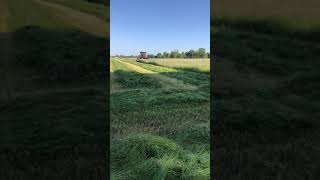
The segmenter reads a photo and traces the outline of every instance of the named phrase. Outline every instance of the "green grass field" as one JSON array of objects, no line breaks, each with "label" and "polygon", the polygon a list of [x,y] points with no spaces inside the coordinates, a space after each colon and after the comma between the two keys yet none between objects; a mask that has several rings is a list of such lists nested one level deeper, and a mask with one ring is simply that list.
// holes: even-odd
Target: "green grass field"
[{"label": "green grass field", "polygon": [[123,179],[209,179],[209,124],[210,116],[209,79],[209,60],[191,60],[163,59],[151,60],[145,63],[139,63],[132,59],[111,58],[111,120],[112,132],[111,157],[112,169],[111,174],[113,180]]},{"label": "green grass field", "polygon": [[317,89],[320,87],[318,82],[320,63],[316,60],[320,58],[319,43],[319,21],[315,21],[317,1],[309,1],[301,4],[297,1],[252,1],[248,0],[236,2],[226,1],[216,1],[212,5],[213,11],[211,34],[212,38],[211,51],[214,56],[214,64],[211,82],[212,83],[213,101],[211,105],[212,113],[212,137],[214,153],[212,173],[216,179],[233,180],[239,180],[244,179],[248,180],[287,179],[316,179],[319,175],[317,165],[320,161],[319,150],[320,146],[319,121],[319,94]]},{"label": "green grass field", "polygon": [[[108,121],[106,111],[108,103],[107,95],[108,83],[106,66],[108,48],[105,44],[108,40],[107,22],[97,17],[97,13],[88,14],[95,7],[101,11],[108,8],[102,5],[87,3],[85,5],[75,4],[75,6],[82,6],[80,11],[78,7],[64,6],[60,4],[56,4],[52,1],[32,0],[28,1],[10,0],[0,1],[0,39],[1,56],[6,58],[1,59],[0,74],[0,118],[1,122],[0,131],[0,160],[1,164],[0,179],[55,179],[105,179],[108,173],[105,169],[108,165],[106,159]],[[100,16],[107,17],[108,11]]]}]

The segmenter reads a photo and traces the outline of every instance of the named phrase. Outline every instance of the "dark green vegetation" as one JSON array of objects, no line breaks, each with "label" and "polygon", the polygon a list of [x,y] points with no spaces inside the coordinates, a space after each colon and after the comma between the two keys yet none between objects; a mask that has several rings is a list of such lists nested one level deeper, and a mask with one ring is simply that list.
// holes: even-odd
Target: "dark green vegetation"
[{"label": "dark green vegetation", "polygon": [[[5,50],[1,60],[1,79],[0,119],[1,123],[0,130],[0,179],[106,179],[107,171],[106,151],[108,144],[106,143],[108,135],[108,123],[106,111],[107,107],[107,91],[108,87],[107,68],[108,47],[106,47],[107,37],[97,36],[100,32],[90,32],[88,27],[85,27],[86,23],[69,21],[75,11],[67,11],[63,19],[59,16],[54,6],[46,6],[36,0],[29,1],[5,0],[0,3],[0,7],[6,7],[8,13],[5,23],[6,28],[2,30],[0,48]],[[81,14],[85,21],[91,20],[92,15]]]},{"label": "dark green vegetation", "polygon": [[172,51],[169,54],[168,52],[158,53],[155,55],[151,54],[147,55],[151,58],[208,58],[210,57],[210,53],[207,53],[205,48],[199,48],[198,50],[194,50],[192,49],[186,52],[179,52],[178,50]]},{"label": "dark green vegetation", "polygon": [[[198,153],[194,154],[189,151],[184,149],[177,143],[166,138],[145,134],[137,134],[125,137],[125,139],[116,139],[111,146],[113,168],[119,169],[112,174],[113,179],[167,179],[171,180],[180,179],[209,179],[209,156],[208,152]],[[209,139],[208,137],[207,140],[204,144],[208,143]]]},{"label": "dark green vegetation", "polygon": [[[148,54],[146,55],[150,58],[179,58],[184,59],[189,58],[187,59],[205,58],[210,58],[210,52],[206,52],[206,49],[204,48],[200,48],[196,50],[194,50],[192,49],[186,52],[183,51],[179,52],[180,51],[176,50],[169,52],[157,53],[156,55],[154,54]],[[116,57],[127,58],[133,58],[135,57],[134,55],[128,56],[120,55]]]},{"label": "dark green vegetation", "polygon": [[212,107],[212,139],[214,143],[213,150],[214,155],[213,162],[213,174],[215,179],[234,180],[244,179],[248,180],[287,179],[295,180],[302,179],[317,179],[319,175],[319,169],[318,165],[320,161],[319,144],[320,133],[319,115],[320,95],[318,89],[320,85],[318,81],[320,74],[320,64],[318,60],[320,58],[319,35],[316,31],[305,31],[297,30],[271,22],[237,21],[230,21],[218,19],[213,25],[212,35],[213,39],[212,50],[214,63],[212,81],[213,102]]},{"label": "dark green vegetation", "polygon": [[111,62],[111,117],[112,121],[111,168],[111,175],[114,180],[121,179],[149,179],[209,179],[209,116],[210,112],[209,103],[209,72],[197,71],[189,71],[189,69],[166,67],[152,64],[138,63],[134,60],[126,59],[113,58]]}]

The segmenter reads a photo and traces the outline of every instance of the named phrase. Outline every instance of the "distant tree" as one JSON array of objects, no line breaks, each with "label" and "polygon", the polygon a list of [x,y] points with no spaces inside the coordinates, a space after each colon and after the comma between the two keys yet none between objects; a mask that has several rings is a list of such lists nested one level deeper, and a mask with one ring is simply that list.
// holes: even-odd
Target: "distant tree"
[{"label": "distant tree", "polygon": [[150,57],[148,58],[152,58],[156,57],[152,54],[147,55]]},{"label": "distant tree", "polygon": [[164,52],[163,53],[163,58],[169,58],[170,55],[168,54],[170,53]]},{"label": "distant tree", "polygon": [[178,53],[176,58],[182,58],[182,53]]},{"label": "distant tree", "polygon": [[207,56],[205,48],[199,48],[197,52],[197,57],[200,58],[206,58]]},{"label": "distant tree", "polygon": [[187,58],[195,58],[196,56],[196,51],[195,51],[192,49],[186,53]]},{"label": "distant tree", "polygon": [[177,50],[173,50],[175,51],[171,51],[170,56],[170,58],[177,58],[179,53],[179,51]]},{"label": "distant tree", "polygon": [[[194,50],[192,49],[186,52],[179,52],[178,50],[174,50],[169,53],[168,52],[158,53],[156,54],[158,55],[151,55],[152,56],[156,58],[190,58],[188,59],[195,58],[210,58],[210,52],[206,52],[206,49],[204,48],[199,48],[198,50]],[[150,58],[150,54],[149,56]]]},{"label": "distant tree", "polygon": [[162,58],[162,56],[163,58],[162,53],[157,53],[156,58]]},{"label": "distant tree", "polygon": [[184,52],[181,53],[181,58],[187,58],[186,55],[186,53]]}]

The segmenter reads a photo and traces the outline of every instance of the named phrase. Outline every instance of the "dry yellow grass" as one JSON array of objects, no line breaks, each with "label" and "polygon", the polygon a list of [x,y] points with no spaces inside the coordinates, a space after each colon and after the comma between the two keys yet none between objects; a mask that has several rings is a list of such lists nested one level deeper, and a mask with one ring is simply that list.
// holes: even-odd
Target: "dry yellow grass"
[{"label": "dry yellow grass", "polygon": [[163,75],[153,71],[148,70],[139,66],[126,62],[120,60],[116,60],[126,65],[130,70],[140,73],[145,74],[149,74],[154,78],[160,82],[163,88],[176,88],[194,90],[198,88],[194,86],[189,84],[185,84],[183,81],[173,78]]},{"label": "dry yellow grass", "polygon": [[170,59],[151,59],[150,62],[154,62],[160,65],[173,68],[190,68],[200,70],[198,71],[209,72],[210,70],[210,59],[172,59],[168,58]]}]

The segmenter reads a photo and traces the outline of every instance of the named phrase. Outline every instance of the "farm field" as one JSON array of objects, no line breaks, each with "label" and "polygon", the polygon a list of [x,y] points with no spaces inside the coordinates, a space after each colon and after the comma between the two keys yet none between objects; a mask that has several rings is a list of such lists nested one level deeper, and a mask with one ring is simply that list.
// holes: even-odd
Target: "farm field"
[{"label": "farm field", "polygon": [[0,93],[0,163],[0,179],[24,179],[28,177],[35,179],[103,179],[107,173],[106,169],[107,165],[105,152],[107,145],[105,141],[108,128],[108,122],[106,114],[108,81],[105,68],[108,49],[106,45],[107,38],[107,21],[102,21],[95,13],[90,14],[91,9],[98,6],[107,13],[108,7],[90,3],[84,0],[78,0],[77,6],[89,9],[80,11],[77,7],[65,6],[52,1],[36,0],[25,1],[15,0],[2,0],[0,4],[0,49],[1,54],[0,79],[1,84]]},{"label": "farm field", "polygon": [[123,179],[209,179],[209,122],[210,118],[209,77],[209,60],[204,60],[152,59],[145,63],[137,62],[133,59],[119,58],[111,58],[111,121],[112,140],[111,147],[111,175],[113,180]]},{"label": "farm field", "polygon": [[320,146],[319,121],[319,103],[320,97],[317,89],[320,87],[318,82],[320,63],[316,60],[320,58],[319,43],[319,21],[313,20],[317,12],[314,8],[319,1],[309,1],[302,6],[298,1],[255,1],[245,0],[238,4],[231,4],[231,1],[220,1],[212,4],[215,12],[212,16],[211,29],[212,42],[211,51],[215,58],[213,73],[211,77],[213,101],[211,105],[212,113],[212,135],[214,153],[213,164],[213,174],[215,179],[234,180],[239,180],[244,178],[248,180],[287,179],[317,179],[319,175],[317,165],[320,161],[319,150]]},{"label": "farm field", "polygon": [[197,71],[205,72],[209,73],[210,71],[210,63],[209,59],[192,59],[192,61],[189,60],[191,59],[176,59],[173,58],[169,59],[153,59],[149,60],[151,64],[153,63],[156,65],[172,68],[179,69],[187,69]]},{"label": "farm field", "polygon": [[279,26],[286,27],[292,30],[296,30],[313,31],[320,28],[320,23],[318,19],[319,15],[318,9],[320,2],[316,0],[310,0],[303,2],[299,0],[282,0],[281,2],[274,0],[265,1],[257,0],[245,0],[241,1],[229,0],[225,0],[223,1],[214,1],[211,5],[212,12],[211,17],[216,21],[231,21],[235,23],[244,22],[270,22]]}]

